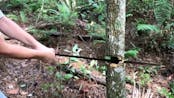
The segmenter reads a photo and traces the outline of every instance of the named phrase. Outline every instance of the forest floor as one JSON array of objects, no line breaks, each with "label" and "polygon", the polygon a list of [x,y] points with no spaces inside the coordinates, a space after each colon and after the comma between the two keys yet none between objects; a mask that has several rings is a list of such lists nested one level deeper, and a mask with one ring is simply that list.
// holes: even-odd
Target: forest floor
[{"label": "forest floor", "polygon": [[[1,63],[0,70],[0,90],[6,95],[10,98],[106,98],[106,88],[104,84],[95,81],[84,74],[84,72],[82,76],[78,73],[74,74],[74,77],[67,81],[55,78],[55,73],[59,72],[63,74],[69,73],[67,71],[63,70],[64,66],[69,66],[79,69],[81,69],[80,65],[89,66],[91,61],[83,59],[79,59],[75,62],[71,62],[67,65],[66,62],[70,59],[66,57],[57,57],[59,63],[63,63],[63,67],[58,66],[54,71],[50,72],[50,67],[55,65],[50,65],[34,59],[28,60],[20,60],[9,58],[1,57],[0,62]],[[163,98],[159,93],[160,88],[169,88],[169,82],[173,79],[173,74],[167,72],[166,66],[156,66],[144,65],[146,66],[150,66],[148,72],[150,70],[149,75],[150,73],[150,80],[148,80],[148,77],[144,77],[142,82],[142,80],[140,72],[146,69],[141,69],[143,65],[133,64],[126,64],[126,73],[129,78],[126,84],[127,98],[140,98],[139,96],[147,95],[152,96],[147,98]],[[77,39],[65,38],[50,37],[49,40],[44,42],[47,46],[56,48],[59,47],[59,53],[67,53],[71,54],[73,46],[76,44],[82,49],[80,53],[82,55],[91,57],[96,55],[94,54],[100,54],[100,58],[103,53],[103,46],[99,44],[100,45],[95,45],[95,50],[89,42],[82,41]],[[149,54],[147,55],[143,54],[139,56],[139,60],[151,62],[159,62],[161,58],[153,54]],[[91,71],[91,75],[101,78],[101,81],[103,78],[103,74],[96,70],[92,69]],[[15,44],[22,45],[21,43],[15,40],[8,40],[9,43]],[[147,85],[141,87],[136,84],[141,83],[143,82]],[[143,98],[147,97],[142,97]]]},{"label": "forest floor", "polygon": [[[30,60],[20,60],[9,58],[1,57],[0,76],[0,89],[10,98],[106,98],[106,88],[104,85],[85,77],[86,76],[81,76],[78,74],[75,75],[79,78],[74,78],[69,80],[65,82],[56,80],[54,76],[48,71],[48,69],[50,65],[48,65],[40,61],[32,59]],[[144,96],[140,94],[142,94],[149,95],[147,94],[154,96],[150,98],[164,98],[158,94],[159,90],[161,87],[169,88],[169,84],[168,84],[172,79],[173,74],[168,74],[164,66],[151,66],[150,68],[158,67],[159,69],[153,72],[157,73],[155,74],[152,73],[150,80],[150,82],[148,82],[146,86],[142,87],[132,85],[135,83],[138,83],[138,81],[141,81],[140,76],[137,75],[140,70],[139,66],[143,66],[141,65],[137,65],[127,64],[125,68],[126,68],[126,72],[127,76],[131,78],[130,81],[135,81],[133,80],[137,81],[133,83],[129,82],[126,83],[127,94],[127,98],[142,98],[136,96]],[[88,56],[93,53],[91,49],[89,44],[76,40],[74,40],[70,39],[66,44],[62,42],[62,46],[60,40],[59,39],[59,44],[63,50],[68,49],[66,50],[70,50],[75,43],[79,45],[79,47],[83,49],[82,52],[83,55]],[[90,62],[80,58],[78,62],[72,62],[74,63],[70,65],[72,66],[76,66],[74,67],[79,68],[78,66],[83,65],[84,65],[88,66]],[[158,61],[159,59],[158,57],[150,55],[147,55],[142,58],[144,60],[154,61],[154,60]],[[65,63],[68,58],[64,57],[58,57],[58,58],[61,63]],[[13,40],[9,40],[8,42],[10,43],[17,44],[22,44],[20,42]],[[61,69],[57,68],[60,72],[65,73]],[[92,73],[97,76],[97,75],[102,76],[102,74],[100,74]],[[59,86],[63,86],[60,90],[56,85]],[[47,84],[53,84],[52,86],[48,85],[44,85]],[[69,65],[65,65],[63,66],[67,66]],[[48,42],[47,45],[49,44]],[[60,94],[62,95],[57,95]],[[146,97],[141,97],[144,98]]]}]

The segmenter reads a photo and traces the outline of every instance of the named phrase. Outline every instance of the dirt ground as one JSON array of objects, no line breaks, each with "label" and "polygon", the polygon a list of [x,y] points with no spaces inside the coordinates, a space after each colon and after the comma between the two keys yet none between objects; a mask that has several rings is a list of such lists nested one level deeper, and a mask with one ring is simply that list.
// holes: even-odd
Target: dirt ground
[{"label": "dirt ground", "polygon": [[[57,66],[55,65],[51,65],[44,63],[41,61],[33,59],[29,60],[20,60],[16,59],[8,58],[2,56],[0,60],[1,60],[0,77],[0,90],[6,95],[10,98],[105,98],[106,94],[106,88],[104,85],[98,84],[94,81],[81,77],[78,79],[70,79],[68,82],[64,83],[64,81],[55,79],[55,74],[51,74],[48,70],[49,66]],[[59,44],[67,45],[66,49],[69,50],[69,48],[72,48],[73,41],[71,40],[72,41],[67,41],[67,43],[60,42]],[[21,43],[15,40],[10,40],[7,42],[14,44],[22,45]],[[62,87],[47,87],[49,88],[45,87],[49,85],[46,84],[54,84],[54,86],[64,86]],[[62,72],[60,73],[65,73],[59,68],[55,70]],[[62,60],[59,62],[64,62],[63,59],[67,59],[66,57],[62,57]],[[75,66],[78,66],[78,63],[74,63]],[[87,61],[83,60],[81,60],[85,62]],[[61,49],[59,48],[61,52],[62,50]],[[62,46],[60,47],[64,47],[66,46]],[[45,43],[48,44],[50,43]]]},{"label": "dirt ground", "polygon": [[[106,88],[105,86],[94,81],[84,77],[84,76],[80,77],[77,75],[78,78],[74,79],[74,78],[69,80],[65,82],[64,81],[55,79],[55,74],[50,74],[49,70],[48,72],[49,65],[38,60],[33,59],[29,60],[20,60],[9,58],[1,57],[0,76],[0,89],[4,94],[8,96],[8,98],[106,98]],[[164,87],[169,88],[168,82],[172,80],[173,76],[172,74],[165,74],[166,70],[165,67],[160,67],[160,68],[155,76],[154,74],[151,78],[152,78],[151,82],[149,82],[147,86],[142,88],[142,87],[135,86],[127,81],[126,85],[127,93],[127,98],[139,98],[134,96],[141,95],[144,88],[144,94],[150,94],[154,97],[151,98],[164,98],[158,94],[158,89]],[[87,56],[91,56],[88,54],[93,53],[93,49],[91,48],[89,43],[82,44],[82,42],[77,40],[70,40],[65,43],[66,42],[60,42],[60,39],[56,40],[55,38],[53,39],[55,42],[59,42],[58,46],[60,46],[59,51],[63,53],[63,50],[69,50],[70,50],[75,43],[79,44],[79,47],[83,49],[82,54]],[[139,80],[136,74],[138,70],[137,64],[131,65],[133,64],[127,64],[126,67],[126,74],[137,81],[139,81]],[[147,55],[143,58],[147,60],[153,61],[154,59],[158,61],[158,59],[159,58]],[[22,45],[21,44],[20,42],[14,40],[10,40],[9,43],[18,44]],[[57,68],[56,70],[61,72],[64,73],[61,68]],[[49,87],[47,87],[48,85],[46,84],[56,84]],[[89,63],[85,60],[83,60],[81,61],[87,64]],[[64,58],[59,60],[67,59],[68,58],[62,57]],[[49,45],[51,44],[47,43],[45,44]],[[79,65],[77,64],[75,63],[75,65]],[[83,52],[86,51],[88,52]],[[57,85],[58,87],[55,86]]]}]

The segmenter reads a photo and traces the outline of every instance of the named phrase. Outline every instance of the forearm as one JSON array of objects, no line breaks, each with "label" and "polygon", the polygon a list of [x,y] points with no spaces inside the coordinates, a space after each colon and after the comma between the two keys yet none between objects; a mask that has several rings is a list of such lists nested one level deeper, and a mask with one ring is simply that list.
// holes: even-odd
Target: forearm
[{"label": "forearm", "polygon": [[1,46],[0,44],[0,54],[3,55],[7,56],[21,59],[32,58],[39,58],[43,57],[43,53],[40,51],[28,48],[22,46],[14,45],[6,43],[4,44],[5,43],[1,44],[0,42]]},{"label": "forearm", "polygon": [[8,18],[4,16],[2,12],[0,14],[0,30],[5,34],[10,37],[14,38],[32,47],[34,49],[27,48],[22,46],[12,45],[7,43],[2,39],[0,37],[0,54],[6,55],[12,57],[24,59],[27,58],[39,58],[47,61],[54,62],[56,61],[55,54],[55,53],[54,49],[50,48],[49,48],[45,46],[39,42],[37,40],[24,30],[18,25],[14,22]]},{"label": "forearm", "polygon": [[4,18],[3,16],[0,20],[0,30],[5,34],[8,36],[23,42],[24,43],[34,48],[35,48],[39,45],[41,44],[36,40],[33,38],[35,37],[33,37],[25,31],[14,22],[8,18],[4,16]]}]

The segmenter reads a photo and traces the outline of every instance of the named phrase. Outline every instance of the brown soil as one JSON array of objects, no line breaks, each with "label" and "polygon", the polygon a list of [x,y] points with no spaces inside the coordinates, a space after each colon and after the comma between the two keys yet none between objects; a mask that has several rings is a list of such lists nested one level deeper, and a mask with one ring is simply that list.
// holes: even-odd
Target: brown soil
[{"label": "brown soil", "polygon": [[[67,81],[62,80],[55,78],[56,71],[64,74],[68,73],[61,69],[62,67],[55,67],[56,69],[52,73],[48,70],[50,65],[34,59],[28,60],[20,60],[2,57],[1,56],[0,77],[0,89],[6,95],[10,98],[106,98],[106,88],[105,86],[94,81],[84,76],[80,76],[76,73],[75,77]],[[91,57],[103,57],[104,53],[103,44],[94,44],[90,42],[82,41],[75,39],[67,37],[63,37],[59,38],[55,37],[50,37],[48,41],[42,42],[46,45],[50,47],[54,47],[56,49],[61,53],[66,54],[72,54],[72,48],[76,43],[82,50],[80,53],[81,55]],[[153,98],[164,98],[158,94],[158,89],[163,87],[170,88],[168,84],[173,78],[173,74],[166,71],[165,66],[160,66],[156,74],[151,75],[151,81],[144,87],[140,87],[136,85],[135,89],[133,84],[128,82],[126,85],[127,93],[127,98],[133,98],[132,96],[138,94],[142,94],[143,89],[145,89],[145,92],[150,89],[150,93],[153,94]],[[133,81],[134,78],[137,83],[141,81],[137,73],[142,72],[138,69],[140,65],[136,64],[126,64],[126,70],[127,76],[131,77]],[[153,55],[144,55],[144,54],[139,56],[139,60],[151,62],[160,62],[160,57]],[[83,64],[75,63],[76,67],[84,64],[88,65],[89,65],[90,60],[79,59]],[[10,40],[9,43],[22,44],[17,41]],[[63,57],[65,60],[61,58],[60,62],[66,62],[67,58]],[[94,55],[98,53],[100,55]],[[64,66],[70,66],[65,64]],[[67,52],[67,50],[70,51],[71,52]]]}]

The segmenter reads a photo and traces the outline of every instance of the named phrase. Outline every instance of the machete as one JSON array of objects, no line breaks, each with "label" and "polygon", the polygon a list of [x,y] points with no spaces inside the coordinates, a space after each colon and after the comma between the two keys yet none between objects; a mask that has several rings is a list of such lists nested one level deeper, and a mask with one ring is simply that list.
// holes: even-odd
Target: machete
[{"label": "machete", "polygon": [[[121,60],[117,57],[110,56],[106,56],[103,58],[96,58],[92,57],[78,56],[71,55],[63,54],[56,53],[57,56],[71,57],[80,58],[92,60],[107,61],[105,62],[113,63],[117,64],[122,61],[123,60]],[[128,63],[137,64],[147,65],[145,64],[150,65],[155,65],[156,66],[161,65],[163,64],[151,63],[144,62],[134,61],[124,61],[124,63]]]}]

